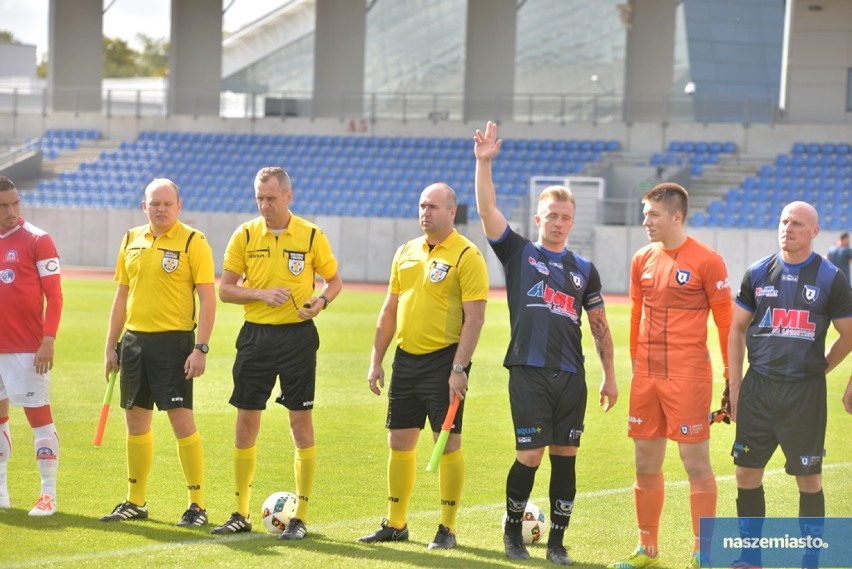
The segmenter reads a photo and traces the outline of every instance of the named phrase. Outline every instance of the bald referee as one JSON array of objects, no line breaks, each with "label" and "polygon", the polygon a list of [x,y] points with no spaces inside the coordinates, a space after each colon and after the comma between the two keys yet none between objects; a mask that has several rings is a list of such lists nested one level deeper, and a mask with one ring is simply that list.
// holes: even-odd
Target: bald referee
[{"label": "bald referee", "polygon": [[[120,404],[126,410],[128,497],[100,520],[106,522],[148,519],[146,491],[154,456],[151,426],[154,406],[166,411],[178,444],[178,453],[189,493],[189,505],[177,526],[197,527],[208,523],[204,500],[204,462],[202,442],[193,419],[193,380],[204,374],[209,341],[215,316],[214,263],[211,248],[203,233],[178,221],[181,204],[178,186],[168,179],[154,179],[146,188],[142,207],[150,223],[130,229],[122,240],[114,276],[119,285],[111,308],[105,352],[105,376],[121,368]],[[124,328],[119,360],[116,345]]]},{"label": "bald referee", "polygon": [[399,342],[394,357],[386,425],[389,430],[390,454],[387,469],[389,507],[387,518],[374,533],[360,538],[361,542],[407,541],[407,510],[415,479],[417,441],[428,417],[436,440],[453,397],[461,399],[453,427],[440,462],[439,479],[441,522],[429,549],[450,549],[456,546],[456,517],[463,487],[464,467],[461,446],[461,431],[471,360],[483,324],[489,285],[485,261],[474,244],[454,230],[454,221],[457,209],[456,195],[450,186],[439,182],[424,189],[419,201],[420,223],[425,235],[401,246],[394,257],[387,296],[379,316],[368,375],[369,387],[378,396],[384,386],[383,358],[395,334]]},{"label": "bald referee", "polygon": [[[317,460],[312,421],[316,370],[316,354],[320,341],[313,320],[332,303],[341,290],[342,284],[328,239],[319,227],[291,213],[289,206],[294,197],[289,175],[280,167],[265,167],[258,172],[254,180],[255,196],[260,216],[239,226],[233,234],[226,250],[220,292],[221,301],[244,305],[245,321],[237,340],[237,354],[233,369],[234,386],[230,402],[237,410],[234,459],[236,510],[226,522],[210,531],[215,534],[230,534],[251,531],[250,512],[250,490],[257,462],[256,439],[260,429],[261,415],[276,383],[280,380],[280,393],[275,401],[288,409],[291,432],[295,447],[294,466],[298,505],[294,516],[280,536],[282,540],[301,540],[307,535],[306,520]],[[325,282],[319,295],[314,295],[317,274]]]}]

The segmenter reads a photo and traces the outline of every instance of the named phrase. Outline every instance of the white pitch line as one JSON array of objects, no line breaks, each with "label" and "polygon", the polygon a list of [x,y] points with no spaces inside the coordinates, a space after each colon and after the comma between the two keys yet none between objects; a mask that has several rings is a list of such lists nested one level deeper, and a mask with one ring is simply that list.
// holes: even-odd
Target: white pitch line
[{"label": "white pitch line", "polygon": [[[106,559],[137,555],[148,555],[158,552],[197,546],[209,549],[210,545],[259,539],[273,539],[269,533],[253,532],[252,533],[202,539],[176,541],[130,548],[58,557],[49,557],[38,559],[29,559],[25,561],[1,566],[7,569],[19,569],[31,567],[42,567],[47,565]],[[342,527],[351,527],[355,525],[369,526],[370,522],[375,523],[376,517],[311,525],[317,531],[325,531]],[[577,499],[589,499],[633,492],[633,485],[626,487],[600,490],[578,493]],[[493,511],[498,512],[506,508],[503,502],[493,504],[481,504],[462,508],[466,512],[480,512]],[[422,511],[409,514],[410,520],[435,516],[439,510]],[[823,471],[847,468],[852,466],[852,462],[823,465]],[[667,487],[677,487],[688,486],[688,480],[679,480],[665,483]],[[765,477],[772,477],[785,474],[784,469],[775,469],[765,472]],[[716,476],[717,482],[735,480],[735,475]],[[538,497],[532,501],[548,501],[548,497]]]}]

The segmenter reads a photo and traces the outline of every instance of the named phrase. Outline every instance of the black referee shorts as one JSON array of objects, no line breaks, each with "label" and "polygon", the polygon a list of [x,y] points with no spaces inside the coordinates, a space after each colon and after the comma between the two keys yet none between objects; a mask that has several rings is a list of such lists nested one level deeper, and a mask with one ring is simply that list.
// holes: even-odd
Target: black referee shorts
[{"label": "black referee shorts", "polygon": [[801,476],[821,473],[827,422],[826,380],[824,375],[807,380],[783,381],[773,380],[758,373],[749,368],[743,380],[738,402],[735,441],[731,452],[735,465],[750,468],[764,468],[779,445],[786,456],[785,471],[791,475]]},{"label": "black referee shorts", "polygon": [[233,368],[234,389],[229,403],[239,409],[252,410],[264,410],[277,380],[280,379],[280,394],[275,401],[292,411],[311,410],[314,405],[316,370],[316,353],[319,347],[319,336],[313,321],[308,320],[299,323],[278,325],[269,325],[244,322],[236,342],[237,354]]},{"label": "black referee shorts", "polygon": [[185,363],[194,348],[195,340],[194,332],[175,331],[171,332],[147,333],[127,331],[121,341],[120,364],[120,387],[121,399],[120,406],[126,410],[134,406],[152,410],[155,402],[159,410],[182,408],[193,409],[193,380],[186,380]]},{"label": "black referee shorts", "polygon": [[584,429],[584,422],[587,400],[587,388],[584,374],[568,372],[554,369],[525,366],[511,366],[509,370],[509,394],[517,450],[528,450],[542,448],[551,444],[576,447],[580,447],[580,438]]},{"label": "black referee shorts", "polygon": [[[389,399],[386,425],[388,429],[424,428],[427,415],[433,432],[439,433],[449,407],[449,380],[457,345],[454,344],[435,352],[422,355],[414,355],[397,348],[394,358],[391,382],[388,394]],[[461,435],[465,400],[461,400],[450,432]],[[470,365],[467,370],[469,375]]]}]

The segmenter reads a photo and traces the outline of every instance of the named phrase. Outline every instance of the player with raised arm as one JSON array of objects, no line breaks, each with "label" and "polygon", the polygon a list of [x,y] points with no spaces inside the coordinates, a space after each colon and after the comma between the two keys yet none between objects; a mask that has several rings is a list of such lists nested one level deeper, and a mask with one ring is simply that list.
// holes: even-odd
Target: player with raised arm
[{"label": "player with raised arm", "polygon": [[510,317],[511,339],[503,365],[509,370],[509,396],[515,433],[516,456],[507,478],[506,491],[507,517],[504,533],[505,555],[514,559],[530,558],[521,534],[523,513],[535,482],[535,475],[548,446],[551,465],[550,494],[550,526],[546,556],[551,562],[562,565],[573,564],[562,542],[573,510],[576,491],[576,457],[584,427],[587,392],[581,337],[581,310],[586,310],[596,349],[603,367],[603,379],[600,389],[600,403],[606,412],[617,402],[618,392],[615,378],[613,343],[606,316],[599,273],[591,262],[566,248],[566,241],[574,224],[575,200],[569,189],[559,186],[548,187],[541,193],[534,219],[539,232],[538,240],[534,243],[513,231],[497,206],[491,163],[500,151],[502,140],[497,140],[497,126],[489,121],[485,133],[477,130],[475,136],[476,177],[475,182],[477,206],[485,235],[504,268]]}]

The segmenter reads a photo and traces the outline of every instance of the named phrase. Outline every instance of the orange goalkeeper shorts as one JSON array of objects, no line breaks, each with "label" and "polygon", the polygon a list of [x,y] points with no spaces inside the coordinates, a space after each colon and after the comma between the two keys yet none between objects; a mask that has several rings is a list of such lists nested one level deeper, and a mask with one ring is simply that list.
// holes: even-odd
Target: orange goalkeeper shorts
[{"label": "orange goalkeeper shorts", "polygon": [[713,388],[712,381],[688,379],[656,378],[640,375],[634,375],[631,385],[628,426],[628,437],[640,439],[652,439],[664,437],[680,442],[699,442],[709,439],[709,417]]}]

